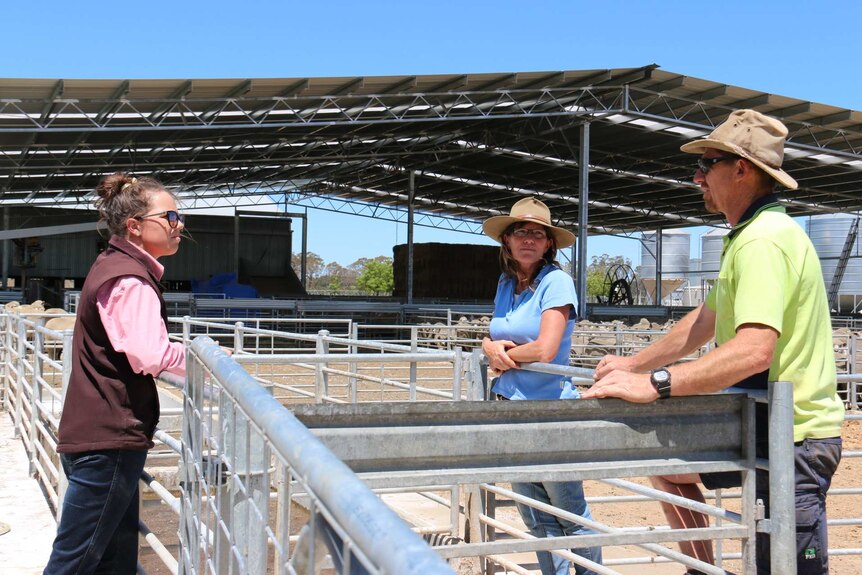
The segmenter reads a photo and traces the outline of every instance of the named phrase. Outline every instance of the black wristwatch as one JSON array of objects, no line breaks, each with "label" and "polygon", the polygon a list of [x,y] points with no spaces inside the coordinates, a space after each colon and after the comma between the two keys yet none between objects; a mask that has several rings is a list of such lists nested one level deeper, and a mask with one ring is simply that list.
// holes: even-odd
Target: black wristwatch
[{"label": "black wristwatch", "polygon": [[659,395],[659,399],[668,399],[671,395],[671,375],[667,368],[658,368],[651,371],[650,380]]}]

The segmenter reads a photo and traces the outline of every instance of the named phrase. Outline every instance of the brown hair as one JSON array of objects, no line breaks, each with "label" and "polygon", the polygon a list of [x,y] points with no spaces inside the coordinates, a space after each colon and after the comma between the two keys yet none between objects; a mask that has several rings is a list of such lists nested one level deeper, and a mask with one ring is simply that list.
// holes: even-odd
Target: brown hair
[{"label": "brown hair", "polygon": [[110,234],[125,237],[127,232],[126,223],[128,219],[145,214],[149,206],[151,196],[155,193],[166,191],[163,185],[156,179],[149,177],[136,178],[127,173],[117,172],[102,179],[95,191],[98,197],[94,202],[94,207],[99,211],[100,220],[105,222]]},{"label": "brown hair", "polygon": [[[530,222],[516,222],[509,225],[502,233],[500,237],[501,243],[501,248],[499,256],[500,265],[502,273],[513,278],[518,278],[519,265],[514,258],[506,241],[506,237],[511,235],[514,231]],[[545,265],[550,264],[559,265],[556,261],[557,248],[556,247],[556,239],[549,227],[543,226],[549,240],[549,246],[543,255],[543,260]],[[543,266],[539,266],[530,279],[531,282],[539,272]]]}]

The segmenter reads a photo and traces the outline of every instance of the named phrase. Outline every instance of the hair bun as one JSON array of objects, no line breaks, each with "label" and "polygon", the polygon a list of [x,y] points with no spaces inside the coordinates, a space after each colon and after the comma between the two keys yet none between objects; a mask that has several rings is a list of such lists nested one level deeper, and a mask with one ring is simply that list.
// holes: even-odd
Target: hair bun
[{"label": "hair bun", "polygon": [[124,172],[117,172],[104,178],[100,183],[96,189],[98,195],[106,201],[122,192],[137,181],[135,178]]}]

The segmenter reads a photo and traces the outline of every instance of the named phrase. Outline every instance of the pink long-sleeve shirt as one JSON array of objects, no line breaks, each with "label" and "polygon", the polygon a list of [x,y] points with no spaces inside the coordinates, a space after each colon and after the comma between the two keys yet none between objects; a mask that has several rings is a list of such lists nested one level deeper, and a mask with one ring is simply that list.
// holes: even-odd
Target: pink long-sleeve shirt
[{"label": "pink long-sleeve shirt", "polygon": [[[106,333],[115,350],[126,354],[131,367],[136,372],[155,376],[164,371],[185,376],[185,348],[181,342],[171,342],[161,315],[159,298],[153,288],[135,276],[121,276],[102,285],[97,292],[97,308]],[[161,279],[165,268],[153,257],[141,250],[146,255],[147,265],[157,279]]]}]

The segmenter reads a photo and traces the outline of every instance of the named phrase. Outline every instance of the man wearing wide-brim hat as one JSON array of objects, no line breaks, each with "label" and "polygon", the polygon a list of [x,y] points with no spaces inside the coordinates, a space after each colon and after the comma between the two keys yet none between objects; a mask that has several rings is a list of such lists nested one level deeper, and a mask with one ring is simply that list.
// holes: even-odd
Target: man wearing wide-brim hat
[{"label": "man wearing wide-brim hat", "polygon": [[[701,188],[707,211],[724,214],[732,229],[725,239],[718,280],[704,303],[686,316],[662,339],[631,357],[605,356],[596,368],[594,386],[582,397],[619,397],[630,401],[647,402],[668,397],[712,393],[736,384],[745,387],[765,388],[768,381],[792,381],[794,388],[794,423],[798,575],[829,573],[825,496],[841,455],[840,433],[845,411],[837,394],[836,373],[828,305],[819,260],[810,239],[786,213],[774,192],[777,184],[794,190],[798,183],[782,169],[786,128],[781,122],[752,110],[737,110],[705,138],[682,145],[682,151],[699,155],[694,181]],[[694,474],[652,478],[654,485],[669,492],[703,501],[698,482],[710,488],[740,486],[740,473]],[[706,516],[662,503],[672,528],[707,526]],[[684,553],[710,564],[714,562],[710,541],[680,542]],[[757,559],[758,574],[770,574],[768,536],[758,534]],[[758,412],[757,456],[767,457],[766,414]],[[718,346],[696,361],[671,365],[714,338]],[[768,506],[768,480],[758,471],[757,492]]]}]

